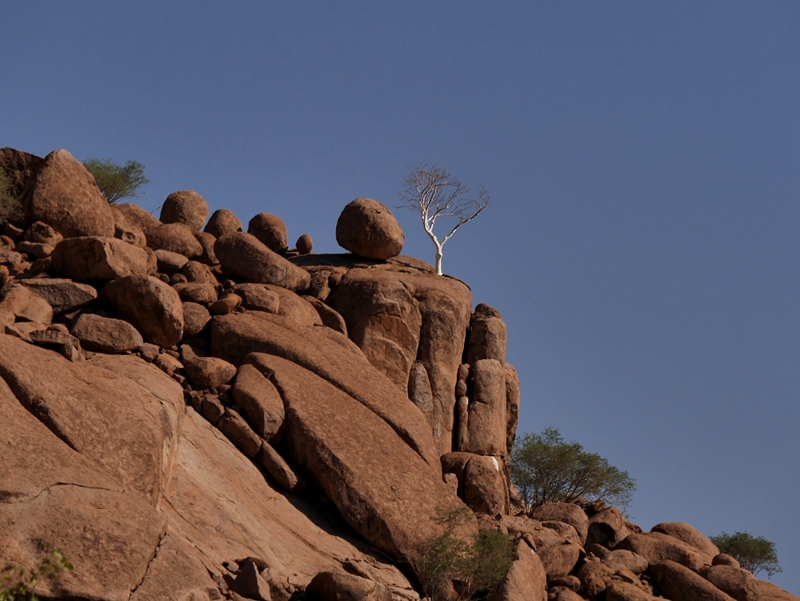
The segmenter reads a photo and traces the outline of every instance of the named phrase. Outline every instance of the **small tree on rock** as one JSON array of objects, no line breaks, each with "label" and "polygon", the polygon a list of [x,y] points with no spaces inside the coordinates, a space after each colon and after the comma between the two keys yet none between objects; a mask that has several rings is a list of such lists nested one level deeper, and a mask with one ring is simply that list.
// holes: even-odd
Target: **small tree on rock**
[{"label": "small tree on rock", "polygon": [[144,175],[144,165],[132,160],[127,161],[124,166],[116,164],[109,159],[102,159],[90,158],[83,161],[83,165],[94,177],[97,185],[110,205],[122,198],[129,197],[138,197],[138,188],[151,182]]},{"label": "small tree on rock", "polygon": [[[446,170],[435,165],[424,164],[409,168],[401,194],[401,207],[410,208],[419,213],[425,230],[436,248],[435,260],[436,274],[442,275],[441,265],[444,245],[460,227],[477,217],[490,203],[489,193],[482,187],[476,197],[468,198],[469,188],[454,177]],[[450,231],[441,240],[434,232],[436,221],[441,218],[453,218],[458,220]]]},{"label": "small tree on rock", "polygon": [[743,568],[755,575],[763,571],[770,577],[775,574],[781,572],[774,543],[763,537],[755,537],[746,532],[736,532],[729,534],[724,532],[716,536],[709,537],[712,542],[719,548],[720,552],[730,555],[736,559]]},{"label": "small tree on rock", "polygon": [[516,440],[510,456],[510,470],[512,479],[519,490],[529,511],[547,502],[572,502],[581,497],[604,500],[623,508],[629,506],[635,487],[635,482],[626,471],[619,470],[598,454],[586,452],[579,443],[567,443],[556,428],[547,428],[540,434],[526,434]]},{"label": "small tree on rock", "polygon": [[2,167],[0,167],[0,224],[20,220],[23,216],[23,209],[22,204],[16,195],[10,178]]}]

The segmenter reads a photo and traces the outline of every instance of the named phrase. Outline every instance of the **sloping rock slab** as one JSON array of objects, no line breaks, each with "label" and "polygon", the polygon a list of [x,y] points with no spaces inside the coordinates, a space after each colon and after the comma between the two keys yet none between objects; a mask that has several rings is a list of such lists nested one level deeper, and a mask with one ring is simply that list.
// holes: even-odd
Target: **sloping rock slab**
[{"label": "sloping rock slab", "polygon": [[284,400],[286,415],[286,443],[293,457],[317,482],[337,507],[347,522],[373,545],[398,559],[414,555],[421,544],[427,539],[438,534],[437,525],[424,516],[435,516],[437,508],[449,508],[463,506],[461,502],[443,482],[439,473],[435,471],[407,446],[386,422],[362,404],[313,373],[280,357],[259,354],[258,363],[267,372]]},{"label": "sloping rock slab", "polygon": [[398,388],[376,369],[341,335],[325,327],[310,328],[296,325],[285,318],[264,312],[238,313],[214,317],[211,329],[211,353],[238,365],[248,353],[265,353],[282,357],[311,371],[359,401],[391,425],[394,430],[438,472],[440,468],[439,455],[432,439],[429,426],[423,414]]}]

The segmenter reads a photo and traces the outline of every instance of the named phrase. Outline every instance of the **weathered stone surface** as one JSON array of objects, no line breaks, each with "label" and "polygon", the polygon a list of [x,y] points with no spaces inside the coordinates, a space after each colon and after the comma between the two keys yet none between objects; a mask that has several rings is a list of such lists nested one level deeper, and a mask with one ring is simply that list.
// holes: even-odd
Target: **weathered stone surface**
[{"label": "weathered stone surface", "polygon": [[479,304],[471,317],[470,326],[466,350],[466,362],[471,365],[482,359],[494,359],[505,365],[507,338],[507,329],[498,312],[494,309],[484,304]]},{"label": "weathered stone surface", "polygon": [[294,460],[314,478],[351,526],[375,546],[395,557],[413,556],[421,543],[436,534],[437,526],[433,521],[421,520],[418,516],[436,516],[436,508],[461,506],[461,502],[442,481],[439,471],[428,464],[401,439],[390,425],[365,405],[310,371],[279,357],[259,354],[257,358],[262,369],[270,371],[272,381],[281,393],[286,411],[286,443]]},{"label": "weathered stone surface", "polygon": [[733,598],[726,594],[704,578],[685,566],[670,560],[666,560],[657,563],[649,568],[648,572],[666,597],[672,601],[733,601]]},{"label": "weathered stone surface", "polygon": [[729,566],[718,565],[707,567],[700,571],[700,575],[719,589],[732,597],[738,601],[758,601],[761,595],[758,580],[749,572],[740,568]]},{"label": "weathered stone surface", "polygon": [[582,549],[579,545],[569,543],[565,544],[547,546],[536,550],[542,562],[549,579],[565,576],[571,573],[578,561],[581,555]]},{"label": "weathered stone surface", "polygon": [[558,502],[556,503],[548,503],[541,505],[533,510],[531,517],[539,521],[552,520],[563,522],[574,527],[581,538],[581,542],[585,544],[589,524],[587,515],[582,508],[575,504]]},{"label": "weathered stone surface", "polygon": [[160,249],[155,251],[155,253],[157,260],[158,271],[165,274],[170,275],[177,273],[184,267],[189,260],[187,256],[167,250]]},{"label": "weathered stone surface", "polygon": [[515,368],[508,363],[505,364],[506,380],[506,448],[510,452],[514,444],[519,417],[519,410],[521,399],[521,395],[519,378]]},{"label": "weathered stone surface", "polygon": [[628,570],[635,574],[642,574],[649,566],[647,559],[640,555],[627,550],[621,549],[608,550],[598,545],[589,545],[586,550],[592,549],[592,552],[598,555],[603,563],[608,566],[615,572],[622,570]]},{"label": "weathered stone surface", "polygon": [[758,582],[762,601],[796,601],[800,600],[800,597],[792,594],[786,591],[771,582],[760,580]]},{"label": "weathered stone surface", "polygon": [[134,275],[109,282],[102,290],[102,296],[114,306],[122,318],[131,323],[142,335],[145,341],[165,347],[172,346],[182,338],[184,322],[183,307],[177,292],[171,287],[160,280],[150,276]]},{"label": "weathered stone surface", "polygon": [[338,219],[336,229],[336,240],[340,246],[353,253],[369,259],[385,260],[400,254],[404,243],[404,233],[389,209],[378,201],[366,198],[358,198],[346,205]]},{"label": "weathered stone surface", "polygon": [[646,558],[651,565],[660,561],[669,560],[679,563],[693,570],[698,571],[707,565],[711,565],[711,557],[692,546],[674,537],[662,533],[653,532],[649,533],[632,533],[618,545],[618,548],[632,551]]},{"label": "weathered stone surface", "polygon": [[232,211],[225,209],[218,209],[210,217],[203,231],[218,238],[227,233],[231,232],[242,231],[243,227],[241,222]]},{"label": "weathered stone surface", "polygon": [[34,175],[30,191],[25,200],[25,218],[27,223],[42,221],[52,226],[65,237],[88,236],[114,237],[114,221],[110,206],[98,188],[93,177],[78,160],[64,149],[51,152],[44,160]]},{"label": "weathered stone surface", "polygon": [[241,416],[233,410],[226,410],[219,420],[217,426],[231,441],[240,450],[247,456],[254,459],[258,453],[262,443],[261,439],[252,430]]},{"label": "weathered stone surface", "polygon": [[111,206],[115,229],[114,233],[114,237],[122,240],[137,247],[146,247],[146,237],[143,229],[136,224],[137,222],[133,223],[129,222],[123,211],[119,209],[117,204]]},{"label": "weathered stone surface", "polygon": [[181,348],[181,357],[187,375],[195,385],[205,388],[217,387],[227,383],[236,375],[236,367],[224,360],[214,357],[198,356],[191,347],[184,344]]},{"label": "weathered stone surface", "polygon": [[216,288],[219,284],[211,268],[208,265],[192,260],[186,263],[181,269],[181,273],[186,277],[188,282],[210,284]]},{"label": "weathered stone surface", "polygon": [[617,581],[610,581],[605,592],[605,601],[658,601],[664,597],[655,597],[633,584]]},{"label": "weathered stone surface", "polygon": [[212,265],[217,266],[219,262],[214,251],[214,247],[216,242],[216,237],[206,232],[196,232],[194,236],[201,246],[202,251],[199,257],[197,257],[197,261],[207,265]]},{"label": "weathered stone surface", "polygon": [[238,594],[250,599],[265,601],[271,601],[272,597],[268,583],[262,577],[256,564],[250,557],[240,564],[234,584],[233,590]]},{"label": "weathered stone surface", "polygon": [[28,321],[45,324],[49,324],[53,315],[53,310],[49,303],[34,291],[15,282],[10,282],[0,290],[0,310],[15,315],[17,320]]},{"label": "weathered stone surface", "polygon": [[410,371],[408,383],[408,393],[409,399],[417,405],[423,413],[431,426],[432,431],[435,423],[434,410],[434,400],[428,373],[423,364],[419,362],[415,362],[412,366]]},{"label": "weathered stone surface", "polygon": [[299,479],[297,475],[286,462],[268,442],[263,442],[257,456],[258,463],[263,466],[274,480],[284,489],[290,492],[301,492],[305,484]]},{"label": "weathered stone surface", "polygon": [[548,599],[552,601],[583,601],[583,598],[571,589],[567,588],[562,588],[553,595],[548,595]]},{"label": "weathered stone surface", "polygon": [[75,237],[66,239],[57,245],[52,254],[52,261],[55,271],[62,277],[77,281],[92,280],[110,280],[133,275],[143,275],[149,273],[149,257],[144,249],[136,247],[116,238],[104,237]]},{"label": "weathered stone surface", "polygon": [[253,235],[242,232],[233,232],[221,236],[217,241],[214,248],[215,253],[221,264],[224,272],[234,277],[243,279],[249,282],[272,284],[297,292],[301,292],[307,288],[310,282],[310,274],[269,249]]},{"label": "weathered stone surface", "polygon": [[[36,221],[28,227],[23,236],[22,242],[26,242],[36,244],[41,244],[54,247],[65,238],[51,226],[41,221]],[[17,244],[17,250],[21,252],[29,252],[21,244]]]},{"label": "weathered stone surface", "polygon": [[659,523],[651,529],[651,532],[660,532],[674,537],[692,546],[713,558],[721,552],[711,540],[689,524],[677,522],[670,522],[668,523]]},{"label": "weathered stone surface", "polygon": [[460,450],[476,453],[503,456],[507,455],[506,443],[507,435],[506,402],[506,375],[504,366],[497,360],[483,359],[470,366],[468,385],[469,391],[468,420],[466,448]]},{"label": "weathered stone surface", "polygon": [[271,353],[290,360],[322,377],[360,402],[387,421],[402,439],[420,454],[432,466],[439,470],[439,455],[434,446],[428,425],[419,409],[409,402],[406,395],[367,362],[357,348],[351,348],[348,340],[330,329],[298,327],[285,318],[262,312],[217,316],[212,319],[211,354],[237,364],[249,353]]},{"label": "weathered stone surface", "polygon": [[288,247],[288,238],[287,229],[284,221],[279,216],[264,212],[256,215],[249,221],[247,232],[255,237],[272,251],[279,254],[285,253]]},{"label": "weathered stone surface", "polygon": [[182,304],[184,319],[184,337],[190,337],[195,336],[201,332],[211,320],[211,316],[209,310],[197,303],[191,302],[183,302]]},{"label": "weathered stone surface", "polygon": [[238,369],[231,393],[236,403],[243,409],[248,420],[256,433],[269,442],[279,431],[283,423],[285,415],[283,402],[279,393],[273,384],[254,365],[243,364]]},{"label": "weathered stone surface", "polygon": [[712,565],[721,565],[732,566],[737,568],[741,567],[739,561],[733,557],[727,554],[721,553],[713,557],[712,561]]},{"label": "weathered stone surface", "polygon": [[280,306],[280,297],[273,289],[263,284],[246,283],[235,285],[234,292],[242,298],[242,305],[245,309],[259,311],[264,311],[274,314],[278,314]]},{"label": "weathered stone surface", "polygon": [[605,591],[609,577],[613,575],[613,571],[598,559],[591,558],[587,558],[576,574],[581,582],[581,590],[585,596],[592,598],[600,595]]},{"label": "weathered stone surface", "polygon": [[54,314],[69,312],[84,306],[97,298],[97,292],[95,288],[89,285],[76,283],[68,279],[41,278],[19,279],[19,284],[29,289],[45,300],[52,308]]},{"label": "weathered stone surface", "polygon": [[347,328],[346,323],[341,315],[329,306],[315,297],[304,295],[302,298],[312,305],[316,311],[322,324],[346,336],[347,336]]},{"label": "weathered stone surface", "polygon": [[586,543],[587,545],[596,544],[607,547],[613,547],[628,536],[630,532],[627,527],[624,515],[615,507],[608,507],[589,518],[589,525]]},{"label": "weathered stone surface", "polygon": [[231,293],[221,297],[209,306],[209,312],[216,315],[223,315],[232,312],[242,304],[242,299],[238,294]]},{"label": "weathered stone surface", "polygon": [[545,570],[539,557],[524,541],[520,539],[517,543],[516,553],[518,558],[491,596],[491,601],[545,601],[547,597],[547,578]]},{"label": "weathered stone surface", "polygon": [[140,348],[144,342],[142,337],[132,325],[125,321],[92,314],[84,313],[76,321],[72,328],[71,333],[80,341],[82,348],[91,351],[109,353],[123,353]]},{"label": "weathered stone surface", "polygon": [[319,601],[392,601],[393,597],[389,589],[385,586],[362,577],[346,573],[326,571],[318,574],[312,579],[306,590],[306,594]]},{"label": "weathered stone surface", "polygon": [[194,282],[177,283],[173,287],[176,291],[183,302],[192,302],[205,305],[209,305],[217,300],[217,295],[216,288],[211,284]]},{"label": "weathered stone surface", "polygon": [[313,241],[312,237],[308,234],[302,234],[298,239],[295,246],[298,253],[302,255],[308,254],[312,252],[313,248]]},{"label": "weathered stone surface", "polygon": [[165,224],[178,223],[185,224],[192,232],[199,232],[205,222],[207,216],[209,211],[208,205],[204,198],[196,192],[191,190],[184,190],[171,193],[165,200],[162,206],[160,217],[160,221]]},{"label": "weathered stone surface", "polygon": [[151,230],[147,234],[147,243],[149,247],[155,250],[165,250],[180,254],[190,258],[199,257],[203,251],[202,247],[189,227],[182,223],[165,223]]},{"label": "weathered stone surface", "polygon": [[149,212],[135,204],[129,203],[114,203],[113,208],[119,211],[124,217],[128,224],[142,230],[146,236],[152,230],[162,225],[161,221]]},{"label": "weathered stone surface", "polygon": [[493,515],[507,513],[505,478],[501,471],[499,462],[493,457],[475,455],[465,465],[463,477],[463,500],[473,511]]},{"label": "weathered stone surface", "polygon": [[13,194],[18,198],[22,198],[27,187],[33,180],[35,174],[40,167],[43,161],[41,157],[19,150],[8,147],[0,148],[0,168],[4,170],[10,181]]}]

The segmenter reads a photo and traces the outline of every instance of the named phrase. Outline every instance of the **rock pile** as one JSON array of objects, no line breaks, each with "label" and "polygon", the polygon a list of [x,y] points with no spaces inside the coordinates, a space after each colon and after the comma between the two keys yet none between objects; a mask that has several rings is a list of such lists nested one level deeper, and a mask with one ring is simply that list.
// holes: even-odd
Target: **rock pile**
[{"label": "rock pile", "polygon": [[498,311],[480,303],[473,312],[470,288],[454,278],[436,276],[429,265],[400,255],[404,234],[386,207],[368,198],[347,205],[336,227],[337,240],[354,254],[314,255],[311,237],[303,234],[289,251],[286,225],[278,216],[263,212],[250,219],[246,233],[235,214],[221,208],[208,218],[209,204],[193,190],[170,193],[158,218],[132,204],[108,205],[83,166],[63,149],[42,159],[7,147],[0,150],[0,163],[24,203],[25,221],[7,224],[0,239],[0,438],[5,470],[0,482],[0,564],[36,565],[39,539],[61,550],[77,568],[41,591],[50,598],[145,599],[419,599],[406,573],[421,544],[441,531],[432,518],[438,509],[468,505],[476,516],[460,534],[491,528],[515,535],[519,558],[492,598],[647,600],[660,593],[671,599],[791,599],[747,575],[700,534],[685,524],[662,524],[645,534],[611,506],[554,504],[522,516],[508,473],[508,455],[515,435],[520,402],[519,379],[506,358],[507,329]]}]

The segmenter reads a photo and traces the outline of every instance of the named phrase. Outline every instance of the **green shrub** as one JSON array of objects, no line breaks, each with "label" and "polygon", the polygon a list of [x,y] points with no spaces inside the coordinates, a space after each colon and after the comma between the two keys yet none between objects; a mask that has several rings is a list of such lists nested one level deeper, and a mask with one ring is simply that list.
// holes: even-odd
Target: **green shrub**
[{"label": "green shrub", "polygon": [[[72,564],[64,557],[62,553],[56,550],[44,558],[38,567],[29,570],[15,566],[7,566],[0,571],[0,601],[38,601],[35,591],[37,584],[44,578],[52,580],[56,579],[62,571],[68,571],[73,569]],[[41,546],[46,551],[50,548],[46,545]]]},{"label": "green shrub", "polygon": [[414,564],[415,571],[425,594],[433,601],[445,598],[452,582],[460,600],[483,599],[506,574],[513,564],[515,557],[513,542],[508,536],[496,531],[479,532],[469,541],[459,537],[454,532],[469,520],[471,511],[463,506],[451,510],[437,509],[437,515],[431,519],[443,527],[443,533],[426,541],[420,549]]},{"label": "green shrub", "polygon": [[23,209],[22,204],[15,193],[11,180],[2,167],[0,167],[0,224],[22,220],[23,214]]},{"label": "green shrub", "polygon": [[132,160],[127,161],[124,166],[116,164],[109,159],[102,159],[90,158],[83,161],[83,165],[94,177],[97,185],[110,205],[122,198],[129,197],[137,197],[139,187],[151,182],[144,175],[144,165]]},{"label": "green shrub", "polygon": [[782,571],[778,563],[777,554],[774,543],[762,537],[755,537],[746,532],[736,532],[730,535],[724,532],[716,536],[709,537],[712,542],[719,548],[720,552],[730,555],[740,562],[741,567],[755,574],[764,571],[769,577]]}]

